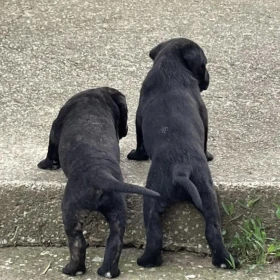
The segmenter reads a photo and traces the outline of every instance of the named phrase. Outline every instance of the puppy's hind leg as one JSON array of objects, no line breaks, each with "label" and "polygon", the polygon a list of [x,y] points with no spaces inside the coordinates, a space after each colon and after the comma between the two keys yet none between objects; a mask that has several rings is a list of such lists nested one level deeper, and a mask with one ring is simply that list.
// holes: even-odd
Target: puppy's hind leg
[{"label": "puppy's hind leg", "polygon": [[147,242],[144,254],[137,260],[138,265],[145,267],[151,267],[160,266],[162,263],[162,258],[161,253],[163,238],[162,230],[161,226],[160,215],[163,211],[158,203],[158,199],[151,198],[147,197],[144,197],[144,205],[143,209],[144,215],[144,220],[146,231],[146,238]]},{"label": "puppy's hind leg", "polygon": [[136,128],[137,144],[136,151],[135,149],[130,152],[127,156],[127,158],[131,160],[135,160],[139,161],[148,160],[149,158],[146,152],[144,145],[142,130],[141,123],[141,118],[138,112],[137,111],[136,118]]},{"label": "puppy's hind leg", "polygon": [[83,233],[82,209],[78,207],[78,202],[73,202],[73,198],[71,192],[69,185],[73,182],[68,181],[65,192],[62,204],[63,220],[65,232],[67,236],[69,249],[70,253],[70,262],[63,268],[62,273],[73,276],[79,271],[85,274],[86,270],[85,263],[86,253],[86,249],[87,245]]},{"label": "puppy's hind leg", "polygon": [[125,230],[126,218],[126,210],[125,201],[123,195],[111,193],[103,195],[106,196],[102,205],[98,209],[104,216],[109,224],[110,229],[110,233],[106,243],[104,259],[102,266],[98,269],[97,273],[101,276],[108,278],[114,278],[120,276],[120,270],[118,266],[121,253],[123,245],[123,238]]},{"label": "puppy's hind leg", "polygon": [[[220,215],[216,193],[211,181],[207,183],[207,179],[201,178],[193,181],[197,187],[201,197],[203,207],[202,214],[205,220],[205,235],[211,251],[213,265],[220,268],[232,268],[227,260],[230,260],[230,254],[225,247],[223,240],[221,229],[221,224]],[[236,257],[235,262],[236,268],[240,264],[238,259]]]},{"label": "puppy's hind leg", "polygon": [[38,168],[43,169],[55,170],[60,168],[59,158],[58,151],[59,140],[60,140],[61,127],[58,125],[57,120],[55,120],[52,125],[51,132],[50,131],[48,150],[46,159],[45,159],[38,163]]}]

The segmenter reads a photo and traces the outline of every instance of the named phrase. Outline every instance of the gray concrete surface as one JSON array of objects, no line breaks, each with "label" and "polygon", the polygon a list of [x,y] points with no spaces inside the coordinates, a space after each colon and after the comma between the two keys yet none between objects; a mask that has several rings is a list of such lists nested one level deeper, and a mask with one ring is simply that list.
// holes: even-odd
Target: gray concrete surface
[{"label": "gray concrete surface", "polygon": [[225,0],[218,3],[214,0],[206,1],[131,1],[127,2],[122,0],[112,1],[56,1],[30,0],[10,1],[2,0],[0,4],[1,12],[0,24],[1,28],[1,66],[0,70],[1,80],[0,145],[1,149],[0,168],[0,180],[54,181],[59,182],[64,179],[59,172],[51,176],[47,173],[37,170],[36,163],[45,156],[49,129],[52,121],[65,100],[78,91],[91,87],[107,85],[115,87],[127,94],[130,113],[129,118],[130,129],[128,137],[122,143],[122,162],[126,176],[143,180],[149,164],[126,162],[125,155],[135,146],[134,131],[134,114],[137,106],[139,87],[151,64],[148,54],[149,50],[159,42],[169,38],[181,36],[193,39],[202,46],[209,60],[209,67],[211,82],[209,90],[204,94],[210,117],[210,139],[209,148],[215,156],[215,161],[210,165],[216,181],[238,182],[243,181],[279,181],[280,139],[279,64],[280,22],[279,1],[247,1]]},{"label": "gray concrete surface", "polygon": [[[162,280],[166,279],[183,280],[193,279],[206,280],[270,280],[275,280],[280,278],[279,274],[280,270],[279,264],[267,266],[263,269],[256,269],[249,273],[247,272],[248,268],[244,267],[237,272],[233,271],[218,269],[211,265],[211,258],[205,257],[194,254],[181,252],[175,253],[166,252],[163,254],[164,262],[161,268],[144,269],[136,265],[136,260],[141,254],[143,250],[129,249],[123,250],[120,262],[121,276],[117,279],[132,280],[140,280],[145,279]],[[7,280],[44,280],[58,280],[69,279],[92,280],[103,279],[96,274],[97,269],[101,265],[104,252],[104,249],[98,248],[92,248],[88,249],[86,263],[88,271],[85,275],[73,277],[69,277],[61,273],[61,270],[68,260],[68,250],[65,248],[24,248],[8,248],[0,250],[0,279]],[[50,263],[50,267],[44,275],[43,274]]]},{"label": "gray concrete surface", "polygon": [[[209,150],[216,156],[210,166],[222,198],[234,202],[242,198],[262,194],[261,206],[256,214],[269,218],[273,216],[273,202],[279,202],[280,146],[279,48],[280,38],[279,34],[280,8],[279,1],[268,0],[262,1],[234,0],[185,1],[181,0],[163,1],[147,0],[117,1],[53,0],[16,0],[12,1],[2,0],[0,4],[0,49],[1,53],[0,68],[0,131],[0,180],[1,204],[0,208],[2,243],[17,240],[18,233],[31,245],[36,235],[39,241],[43,233],[47,240],[62,240],[63,233],[60,222],[59,202],[65,178],[61,172],[46,172],[36,169],[37,162],[45,156],[51,123],[63,103],[76,92],[87,88],[106,85],[116,87],[127,95],[129,110],[129,135],[121,143],[123,172],[127,181],[144,184],[149,163],[127,162],[126,155],[135,145],[134,118],[141,83],[151,65],[148,55],[149,50],[162,40],[180,36],[191,38],[202,46],[208,58],[211,81],[209,90],[203,95],[209,111],[210,123]],[[197,225],[200,217],[185,205],[186,215],[179,230],[184,235],[185,226],[192,217],[193,225],[189,226],[190,236],[194,236],[191,228]],[[185,240],[169,235],[170,246],[180,247]],[[273,235],[279,228],[273,218],[266,221]],[[129,215],[140,211],[140,198],[136,198]],[[199,238],[192,243],[196,246],[203,243]],[[173,222],[170,217],[166,224]]]}]

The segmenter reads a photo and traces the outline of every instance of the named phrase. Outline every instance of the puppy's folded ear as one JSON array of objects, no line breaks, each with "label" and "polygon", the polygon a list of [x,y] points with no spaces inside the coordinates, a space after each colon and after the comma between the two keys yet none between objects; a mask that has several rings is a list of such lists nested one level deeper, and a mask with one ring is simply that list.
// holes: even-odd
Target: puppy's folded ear
[{"label": "puppy's folded ear", "polygon": [[152,60],[156,60],[155,59],[158,54],[162,49],[164,44],[164,42],[159,44],[150,51],[149,56]]},{"label": "puppy's folded ear", "polygon": [[207,60],[205,55],[203,51],[198,45],[193,42],[183,46],[181,50],[181,54],[185,64],[189,71],[191,71],[197,80],[198,80],[200,89],[202,91],[207,89],[209,84],[209,74],[206,68]]},{"label": "puppy's folded ear", "polygon": [[120,118],[118,122],[119,124],[119,139],[120,139],[126,136],[128,131],[127,121],[128,111],[127,107],[126,98],[123,94],[116,90],[112,91],[110,91],[111,96],[113,100],[119,108]]}]

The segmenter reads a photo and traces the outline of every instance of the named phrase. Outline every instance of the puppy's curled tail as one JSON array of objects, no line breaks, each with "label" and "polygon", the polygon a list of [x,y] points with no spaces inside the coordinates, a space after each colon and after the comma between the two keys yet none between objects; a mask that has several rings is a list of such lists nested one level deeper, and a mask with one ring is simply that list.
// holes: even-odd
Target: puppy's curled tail
[{"label": "puppy's curled tail", "polygon": [[177,185],[183,187],[186,192],[190,195],[194,204],[198,209],[198,210],[202,212],[203,211],[203,207],[200,195],[196,187],[191,181],[189,177],[190,168],[188,166],[184,165],[176,165],[173,169],[172,179],[173,185]]},{"label": "puppy's curled tail", "polygon": [[131,193],[143,195],[153,197],[160,197],[159,193],[141,186],[136,185],[123,182],[118,180],[111,175],[107,174],[106,179],[104,177],[104,181],[100,184],[98,184],[98,188],[99,188],[106,191],[114,191],[126,193]]}]

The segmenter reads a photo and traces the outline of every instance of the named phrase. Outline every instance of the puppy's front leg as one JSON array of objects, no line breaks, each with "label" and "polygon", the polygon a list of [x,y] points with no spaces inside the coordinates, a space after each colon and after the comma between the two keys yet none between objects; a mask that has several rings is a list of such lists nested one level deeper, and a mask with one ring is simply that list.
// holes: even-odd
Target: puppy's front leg
[{"label": "puppy's front leg", "polygon": [[119,197],[114,197],[114,199],[110,199],[104,206],[99,209],[101,213],[105,216],[106,219],[109,224],[110,229],[110,233],[106,243],[104,259],[102,266],[98,269],[97,273],[101,276],[108,278],[114,278],[120,276],[120,270],[118,266],[121,253],[123,245],[123,238],[125,230],[126,218],[126,209],[124,200]]},{"label": "puppy's front leg", "polygon": [[58,151],[58,146],[60,138],[61,129],[57,124],[57,120],[55,120],[52,125],[51,132],[50,131],[48,150],[46,159],[45,159],[38,163],[38,167],[41,169],[55,170],[60,168],[60,165]]},{"label": "puppy's front leg", "polygon": [[208,124],[206,128],[205,126],[205,135],[204,150],[206,155],[207,161],[211,161],[215,158],[214,157],[211,153],[209,153],[207,149],[208,133]]},{"label": "puppy's front leg", "polygon": [[127,158],[131,160],[135,160],[139,161],[148,160],[149,158],[147,154],[144,146],[144,142],[143,137],[141,123],[141,118],[138,112],[137,111],[136,120],[136,130],[137,142],[137,146],[136,151],[134,148],[127,156]]},{"label": "puppy's front leg", "polygon": [[146,238],[147,242],[144,254],[137,260],[138,265],[145,267],[151,267],[160,266],[162,263],[162,258],[161,253],[163,236],[162,231],[160,219],[160,215],[157,201],[154,198],[144,197],[144,219],[146,231]]},{"label": "puppy's front leg", "polygon": [[212,161],[214,158],[212,154],[208,152],[207,148],[208,134],[208,116],[206,107],[204,103],[200,105],[200,115],[202,119],[204,126],[204,150],[207,160],[208,161]]}]

